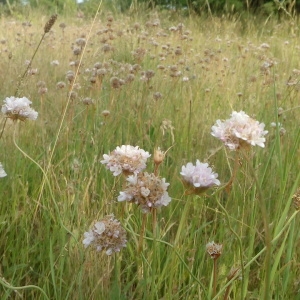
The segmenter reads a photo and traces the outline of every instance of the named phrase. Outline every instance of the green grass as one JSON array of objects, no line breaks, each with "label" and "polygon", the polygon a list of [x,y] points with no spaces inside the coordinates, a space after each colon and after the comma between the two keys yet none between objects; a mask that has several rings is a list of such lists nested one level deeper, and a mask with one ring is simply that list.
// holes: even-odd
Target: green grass
[{"label": "green grass", "polygon": [[[171,17],[167,19],[166,14],[116,15],[108,33],[96,34],[107,27],[107,13],[102,11],[93,24],[90,20],[58,18],[50,33],[46,35],[31,65],[39,70],[37,75],[25,77],[19,93],[33,101],[32,107],[39,112],[38,120],[17,123],[7,122],[1,140],[0,160],[9,176],[0,179],[0,285],[0,299],[213,299],[213,261],[206,252],[205,245],[212,240],[223,244],[224,250],[218,261],[217,299],[223,299],[228,285],[227,274],[233,266],[242,267],[242,278],[231,283],[230,299],[299,299],[299,219],[291,201],[300,182],[299,69],[299,25],[297,21],[285,20],[278,24],[275,20],[239,20]],[[172,146],[159,170],[161,175],[170,183],[168,191],[173,201],[158,212],[156,233],[152,229],[152,214],[147,217],[143,251],[137,252],[143,217],[138,207],[117,202],[117,198],[124,185],[124,178],[115,177],[99,162],[104,154],[123,144],[137,145],[153,154],[156,147],[166,150]],[[25,27],[17,20],[1,19],[0,65],[2,86],[0,93],[2,99],[14,95],[20,77],[26,69],[25,60],[31,58],[42,35],[47,18],[40,14],[32,14],[32,27]],[[233,110],[245,112],[266,125],[268,132],[265,149],[255,147],[244,156],[239,157],[238,170],[230,192],[224,191],[224,186],[231,178],[237,153],[228,151],[210,134],[212,126],[217,119],[227,119]],[[82,246],[83,235],[93,222],[112,212],[127,230],[128,246],[112,257]],[[222,185],[200,196],[186,195],[179,173],[183,164],[197,160],[208,162],[218,174]],[[75,100],[68,99],[68,91],[74,89],[64,77],[68,70],[77,70],[68,63],[77,59],[83,60],[75,80],[81,87]],[[90,81],[91,70],[98,61],[107,69],[107,74],[93,85]],[[88,42],[81,57],[75,57],[71,48],[77,38],[84,36]],[[114,76],[125,80],[130,73],[135,75],[134,81],[114,90],[110,84],[110,78]],[[153,70],[156,75],[148,82],[141,81],[142,71]],[[36,85],[41,80],[45,82],[49,92],[41,96]],[[279,121],[287,132],[283,135],[269,124]],[[145,49],[145,57],[138,59],[131,54],[138,48]],[[170,77],[171,67],[176,65],[182,76]],[[170,26],[185,25],[182,33],[169,31]],[[86,97],[94,98],[94,105],[86,106],[80,100]],[[56,88],[57,81],[65,81],[68,85],[63,91]],[[102,51],[104,41],[115,49],[107,53]],[[269,70],[263,70],[262,64],[272,61],[276,63]],[[161,25],[152,27],[147,23],[159,18]],[[154,165],[150,159],[146,170],[153,173]],[[152,95],[159,91],[163,98],[156,100]],[[78,170],[72,167],[75,158],[80,163]],[[163,120],[170,120],[169,127],[162,128]],[[105,118],[102,114],[102,110],[109,110],[111,114]],[[59,26],[63,21],[68,25],[63,32]],[[261,43],[269,43],[270,49],[260,48]],[[61,63],[56,67],[49,63],[56,59]],[[174,53],[178,46],[182,51],[181,56]],[[139,71],[131,70],[134,64],[139,64]],[[283,114],[277,115],[279,106],[283,108]],[[5,119],[2,115],[0,122],[1,129]],[[184,83],[183,76],[190,79]]]}]

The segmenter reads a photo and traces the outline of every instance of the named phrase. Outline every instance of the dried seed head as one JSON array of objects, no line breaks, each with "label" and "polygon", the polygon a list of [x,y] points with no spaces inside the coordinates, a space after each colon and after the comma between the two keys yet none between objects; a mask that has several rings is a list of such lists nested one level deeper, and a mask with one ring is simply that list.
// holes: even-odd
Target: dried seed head
[{"label": "dried seed head", "polygon": [[57,18],[57,14],[54,14],[54,16],[53,14],[45,25],[44,28],[44,33],[48,33],[51,29],[55,22]]},{"label": "dried seed head", "polygon": [[213,241],[211,242],[209,242],[206,246],[206,250],[208,254],[209,254],[212,259],[218,259],[221,254],[222,254],[223,246],[222,244],[218,244]]},{"label": "dried seed head", "polygon": [[106,117],[110,115],[110,111],[108,110],[103,110],[102,113],[103,116]]},{"label": "dried seed head", "polygon": [[66,84],[67,83],[61,81],[57,83],[56,86],[58,89],[62,89],[65,88]]},{"label": "dried seed head", "polygon": [[82,98],[82,103],[85,105],[90,106],[88,105],[93,105],[94,104],[94,100],[92,98],[88,97],[87,97],[83,99]]}]

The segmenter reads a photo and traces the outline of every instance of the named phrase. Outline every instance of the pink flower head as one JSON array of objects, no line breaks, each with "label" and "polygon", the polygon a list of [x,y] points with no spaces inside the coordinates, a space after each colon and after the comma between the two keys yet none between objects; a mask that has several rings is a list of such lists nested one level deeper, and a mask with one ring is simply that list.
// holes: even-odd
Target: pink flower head
[{"label": "pink flower head", "polygon": [[180,173],[183,177],[183,179],[186,184],[187,185],[193,189],[194,193],[201,192],[215,185],[220,185],[220,181],[216,178],[218,178],[218,174],[213,172],[212,170],[207,163],[201,163],[198,159],[195,166],[190,161],[186,166],[182,166],[182,170]]},{"label": "pink flower head", "polygon": [[231,115],[231,118],[224,121],[217,120],[214,126],[212,126],[212,130],[211,134],[219,139],[231,150],[236,150],[247,145],[264,147],[265,139],[265,135],[269,132],[264,130],[265,125],[264,123],[260,123],[250,117],[242,111],[239,112],[233,111]]},{"label": "pink flower head", "polygon": [[140,206],[141,210],[145,213],[149,213],[152,209],[156,209],[161,207],[166,206],[170,203],[171,199],[168,194],[167,189],[169,185],[165,180],[165,178],[161,179],[153,174],[150,174],[146,172],[141,173],[132,175],[127,177],[127,188],[123,191],[121,191],[118,197],[118,201],[126,201],[133,202]]},{"label": "pink flower head", "polygon": [[129,174],[136,174],[140,172],[146,168],[146,164],[147,160],[151,155],[147,152],[137,146],[136,147],[129,145],[122,145],[120,148],[119,146],[108,155],[106,154],[103,155],[104,160],[101,160],[101,163],[106,165],[106,168],[113,172],[113,176],[117,176],[122,173]]}]

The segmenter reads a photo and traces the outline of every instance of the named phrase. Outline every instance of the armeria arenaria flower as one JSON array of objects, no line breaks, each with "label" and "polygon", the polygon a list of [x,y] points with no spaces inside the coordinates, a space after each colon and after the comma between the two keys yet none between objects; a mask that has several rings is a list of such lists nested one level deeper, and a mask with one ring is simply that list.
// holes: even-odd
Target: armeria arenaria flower
[{"label": "armeria arenaria flower", "polygon": [[231,115],[231,118],[224,121],[217,120],[215,125],[212,128],[212,132],[211,134],[219,139],[231,150],[237,150],[244,147],[252,145],[253,146],[257,145],[264,148],[265,139],[265,135],[269,132],[264,130],[265,124],[257,121],[248,116],[244,111],[237,112],[233,111]]},{"label": "armeria arenaria flower", "polygon": [[198,194],[215,185],[220,185],[220,181],[216,178],[218,178],[218,174],[213,172],[211,167],[210,169],[208,163],[201,163],[198,159],[195,166],[190,161],[186,166],[182,166],[182,170],[180,173],[183,177],[184,182],[190,189],[191,187],[191,193],[193,193]]},{"label": "armeria arenaria flower", "polygon": [[104,160],[101,160],[101,163],[106,165],[107,169],[108,169],[112,172],[114,176],[117,176],[123,172],[125,175],[136,174],[140,172],[146,168],[146,164],[147,160],[151,155],[147,152],[137,146],[136,147],[129,145],[122,145],[120,148],[119,146],[108,155],[106,154],[103,155]]},{"label": "armeria arenaria flower", "polygon": [[7,174],[4,169],[1,163],[0,164],[0,178],[2,178],[6,176],[7,176]]},{"label": "armeria arenaria flower", "polygon": [[170,184],[165,182],[165,178],[161,179],[153,174],[150,174],[146,172],[142,172],[144,173],[135,174],[128,177],[127,180],[128,181],[126,191],[122,191],[118,197],[118,201],[127,201],[132,202],[140,206],[141,210],[145,213],[149,213],[152,209],[156,209],[161,207],[166,206],[170,203],[171,199],[168,194],[167,189]]},{"label": "armeria arenaria flower", "polygon": [[7,97],[4,101],[4,103],[1,110],[4,115],[8,118],[10,118],[14,120],[19,120],[24,121],[27,119],[36,120],[38,115],[38,113],[33,109],[29,106],[33,103],[30,100],[25,97],[20,98],[12,96],[13,97]]},{"label": "armeria arenaria flower", "polygon": [[126,231],[122,227],[119,221],[113,217],[115,215],[107,215],[100,221],[95,223],[89,231],[84,233],[84,238],[83,243],[86,249],[89,245],[94,245],[97,251],[104,250],[107,255],[111,255],[115,252],[119,252],[124,247],[126,247],[127,240],[126,239]]},{"label": "armeria arenaria flower", "polygon": [[213,241],[206,244],[206,250],[208,254],[209,254],[212,259],[217,259],[222,254],[223,246],[222,244],[218,244]]}]

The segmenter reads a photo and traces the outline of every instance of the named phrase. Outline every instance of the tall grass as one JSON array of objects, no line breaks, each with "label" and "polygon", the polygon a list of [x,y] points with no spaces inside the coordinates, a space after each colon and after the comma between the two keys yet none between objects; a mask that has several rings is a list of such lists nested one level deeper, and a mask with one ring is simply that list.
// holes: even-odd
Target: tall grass
[{"label": "tall grass", "polygon": [[[299,125],[300,57],[299,25],[296,21],[248,20],[213,18],[184,18],[164,12],[114,16],[102,11],[93,22],[82,18],[58,19],[51,31],[45,36],[31,66],[38,74],[25,76],[19,92],[33,102],[33,108],[39,112],[38,121],[14,122],[7,120],[1,140],[0,160],[9,176],[0,179],[0,248],[1,254],[0,299],[213,299],[213,262],[206,252],[205,245],[213,240],[223,245],[223,252],[218,261],[217,299],[254,299],[299,299],[299,250],[298,215],[291,202],[299,184],[300,129]],[[153,232],[151,215],[146,217],[143,251],[138,252],[143,215],[137,207],[117,202],[117,196],[124,186],[124,179],[114,176],[99,162],[104,154],[123,144],[137,145],[152,153],[157,146],[165,150],[172,146],[159,169],[160,175],[168,180],[171,204],[157,212],[157,224]],[[1,19],[0,68],[5,71],[0,74],[2,99],[13,95],[26,66],[25,61],[30,60],[41,38],[47,18],[40,14],[30,16],[31,26],[18,20]],[[211,136],[211,127],[217,119],[227,119],[233,110],[242,110],[265,124],[269,131],[265,148],[255,147],[243,156],[225,149],[218,140]],[[127,230],[128,246],[112,257],[82,246],[83,234],[93,222],[112,212]],[[182,165],[197,160],[210,162],[223,185],[200,196],[186,195],[179,174]],[[237,171],[230,190],[223,189],[234,172],[235,160]],[[123,80],[118,88],[112,87],[112,76]],[[36,84],[45,81],[47,92],[42,94]],[[99,62],[105,74],[93,76]],[[72,70],[75,75],[75,80],[66,80],[66,72]],[[86,46],[75,45],[78,38],[86,39]],[[237,267],[237,273],[227,279],[231,267]],[[59,81],[67,83],[64,89],[56,88]],[[153,173],[154,165],[149,161],[147,170]],[[154,76],[146,80],[149,70],[154,71]],[[60,61],[58,66],[50,64],[55,60]],[[271,127],[271,121],[281,125]],[[76,47],[80,54],[73,54]],[[6,120],[2,117],[1,128]]]}]

